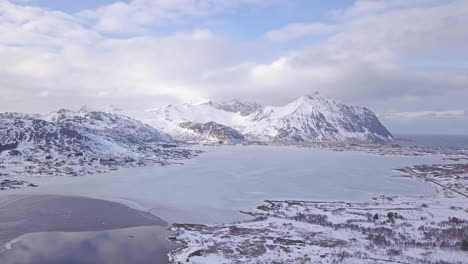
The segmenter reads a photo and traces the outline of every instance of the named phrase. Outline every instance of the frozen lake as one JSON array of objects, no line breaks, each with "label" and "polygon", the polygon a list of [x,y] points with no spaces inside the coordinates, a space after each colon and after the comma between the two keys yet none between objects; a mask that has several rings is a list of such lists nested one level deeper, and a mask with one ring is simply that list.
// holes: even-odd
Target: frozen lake
[{"label": "frozen lake", "polygon": [[[431,185],[412,179],[402,177],[391,169],[409,165],[443,162],[438,156],[414,157],[400,157],[372,155],[360,152],[338,152],[316,149],[288,147],[242,146],[203,147],[207,152],[194,159],[185,161],[185,165],[176,165],[165,167],[133,168],[123,169],[106,174],[80,177],[29,177],[28,181],[39,184],[40,188],[16,190],[15,194],[41,194],[76,195],[118,201],[139,209],[147,210],[169,222],[211,223],[235,221],[244,218],[238,211],[252,209],[265,199],[330,200],[365,201],[376,195],[432,195],[435,191]],[[5,191],[1,195],[10,194],[14,191]]]}]

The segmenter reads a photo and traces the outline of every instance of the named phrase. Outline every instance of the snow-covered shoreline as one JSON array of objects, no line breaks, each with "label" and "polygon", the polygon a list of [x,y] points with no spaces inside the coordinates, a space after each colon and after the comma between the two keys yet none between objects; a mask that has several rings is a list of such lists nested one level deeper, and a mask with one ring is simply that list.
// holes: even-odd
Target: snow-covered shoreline
[{"label": "snow-covered shoreline", "polygon": [[[18,192],[62,195],[66,193],[114,201],[161,216],[165,220],[172,223],[204,223],[208,218],[192,221],[185,215],[186,221],[172,221],[165,210],[177,209],[179,215],[188,213],[206,215],[218,211],[204,211],[186,197],[191,192],[202,194],[193,184],[217,181],[221,172],[225,181],[212,187],[211,191],[224,190],[229,186],[235,189],[240,188],[234,180],[238,179],[244,183],[242,188],[248,196],[239,198],[238,202],[247,198],[253,200],[273,194],[281,196],[273,184],[281,178],[285,188],[289,181],[283,178],[301,175],[315,175],[314,182],[323,188],[324,178],[336,182],[330,173],[343,173],[355,177],[362,173],[379,175],[379,177],[356,178],[359,182],[373,180],[385,180],[388,185],[393,178],[387,173],[385,177],[380,177],[383,170],[398,169],[421,182],[432,177],[454,173],[463,174],[465,167],[451,166],[450,163],[464,163],[467,158],[467,150],[455,148],[400,147],[389,145],[370,145],[322,142],[305,144],[284,144],[280,143],[255,146],[190,146],[188,150],[200,149],[207,152],[195,159],[187,159],[184,166],[148,167],[149,176],[144,168],[115,170],[116,175],[73,177],[33,177],[25,175],[13,178],[19,180],[40,179],[40,187],[29,190],[9,190],[4,193]],[[442,228],[466,231],[468,215],[466,199],[448,195],[452,191],[445,191],[439,186],[430,183],[431,187],[439,190],[436,196],[409,196],[403,192],[399,195],[376,196],[368,202],[347,201],[336,203],[330,198],[323,198],[329,202],[313,200],[282,200],[265,202],[259,208],[246,214],[257,220],[234,223],[230,222],[240,219],[229,218],[233,213],[222,216],[232,221],[221,221],[228,224],[190,224],[174,225],[175,239],[188,245],[171,253],[173,263],[207,263],[232,263],[238,261],[249,263],[289,263],[331,263],[345,259],[352,263],[380,263],[391,261],[395,263],[417,263],[425,250],[413,249],[410,254],[399,246],[391,243],[391,247],[368,244],[368,233],[383,232],[387,235],[409,231],[410,235],[406,239],[417,241],[425,231],[419,230],[419,226],[427,226],[433,232],[439,232]],[[234,210],[236,203],[218,203],[215,196],[204,197],[200,202],[210,207]],[[329,165],[317,171],[311,169],[337,159],[341,165],[338,171],[330,170]],[[444,259],[450,247],[446,247],[432,256],[434,260]],[[258,187],[268,186],[272,176],[277,177],[266,194]],[[238,194],[223,191],[220,197],[230,200]],[[300,168],[296,166],[307,161],[314,161],[315,167]],[[450,184],[460,189],[460,183],[444,178],[443,184]],[[353,171],[357,164],[364,167],[372,164],[373,169],[363,167]],[[165,186],[172,191],[153,196],[163,190]],[[177,207],[184,202],[191,211]],[[321,233],[313,237],[300,237],[310,233]],[[452,248],[460,247],[460,240],[452,243]],[[303,196],[307,189],[297,191],[298,197]],[[427,162],[440,162],[440,165],[430,166]],[[391,259],[382,258],[390,253],[395,254]],[[324,241],[336,241],[335,245],[319,242]],[[217,248],[209,245],[214,242],[223,247]],[[248,172],[249,177],[245,179],[239,176]],[[367,211],[366,214],[356,215],[356,211]],[[408,188],[403,185],[394,185],[393,188]],[[447,263],[461,263],[456,258]],[[464,257],[463,252],[456,251],[458,256]],[[304,256],[303,251],[315,253]],[[233,156],[243,158],[239,160],[232,160]],[[304,179],[293,178],[303,184]],[[143,201],[140,197],[148,197],[149,201]],[[256,161],[251,164],[245,163],[252,159]],[[260,175],[270,175],[265,180]],[[241,203],[242,208],[251,203]],[[313,219],[312,224],[303,219]],[[246,187],[245,180],[252,181]],[[171,199],[167,203],[159,199]],[[422,175],[411,175],[415,171]],[[266,152],[276,154],[265,156]],[[392,218],[388,213],[396,213]],[[256,248],[261,251],[246,250]],[[368,185],[376,187],[375,182]],[[430,243],[434,241],[428,240],[423,243]],[[373,219],[376,213],[379,219]],[[252,151],[256,154],[249,156]]]},{"label": "snow-covered shoreline", "polygon": [[171,229],[176,234],[172,239],[185,245],[169,254],[171,263],[258,263],[412,263],[464,263],[468,257],[468,168],[467,164],[445,164],[443,165],[419,165],[402,168],[398,170],[412,177],[416,177],[434,184],[438,191],[436,195],[428,197],[421,196],[413,197],[380,196],[363,203],[310,201],[265,201],[253,211],[244,213],[253,216],[254,220],[222,225],[206,225],[174,224]]}]

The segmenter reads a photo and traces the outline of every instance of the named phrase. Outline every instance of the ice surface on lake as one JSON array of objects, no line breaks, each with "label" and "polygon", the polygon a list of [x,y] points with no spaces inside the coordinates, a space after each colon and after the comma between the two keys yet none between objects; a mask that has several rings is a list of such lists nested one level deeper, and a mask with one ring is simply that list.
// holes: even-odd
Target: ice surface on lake
[{"label": "ice surface on lake", "polygon": [[[339,152],[308,148],[257,146],[220,146],[218,147],[203,147],[207,152],[194,159],[185,161],[185,165],[122,169],[103,175],[92,175],[80,177],[29,177],[30,181],[41,186],[35,189],[16,190],[15,193],[28,193],[76,195],[119,201],[136,208],[148,210],[167,221],[172,222],[209,223],[233,221],[243,219],[238,210],[250,210],[266,199],[331,200],[365,201],[376,195],[432,195],[435,191],[431,185],[412,179],[402,177],[391,169],[409,165],[443,162],[439,156],[413,157],[378,156],[359,152]],[[1,195],[12,193],[8,191]]]}]

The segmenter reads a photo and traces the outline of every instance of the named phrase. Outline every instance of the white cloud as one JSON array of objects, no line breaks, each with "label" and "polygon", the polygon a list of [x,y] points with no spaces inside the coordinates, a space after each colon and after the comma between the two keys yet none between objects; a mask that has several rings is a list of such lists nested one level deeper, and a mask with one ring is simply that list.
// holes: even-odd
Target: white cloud
[{"label": "white cloud", "polygon": [[[166,37],[144,36],[126,39],[118,39],[106,38],[82,25],[72,16],[62,13],[36,8],[17,6],[4,1],[0,13],[0,31],[7,33],[0,37],[0,57],[3,62],[0,66],[1,110],[4,111],[39,108],[39,104],[30,104],[36,100],[49,100],[47,110],[62,107],[76,107],[95,95],[103,98],[124,98],[135,97],[146,98],[159,96],[194,97],[207,93],[209,89],[202,87],[204,73],[242,63],[250,54],[232,42],[224,39],[207,29],[197,29],[187,32],[177,32]],[[61,100],[73,97],[70,103]]]},{"label": "white cloud", "polygon": [[205,16],[222,12],[226,12],[244,5],[253,6],[268,6],[278,0],[132,0],[129,2],[118,2],[91,10],[86,10],[79,13],[78,16],[89,21],[97,31],[109,33],[139,33],[144,32],[150,27],[166,24],[182,23],[194,18],[199,18]]},{"label": "white cloud", "polygon": [[0,0],[0,44],[9,45],[53,47],[61,46],[67,42],[79,43],[85,45],[93,42],[100,38],[98,33],[83,28],[79,21],[74,17],[65,13],[57,11],[50,11],[35,7],[28,7],[15,5],[5,0]]},{"label": "white cloud", "polygon": [[332,18],[340,20],[352,19],[357,18],[361,18],[366,16],[379,14],[384,13],[395,10],[406,8],[417,8],[426,7],[436,5],[440,3],[446,3],[446,1],[440,0],[377,0],[357,0],[351,7],[332,10],[328,13]]},{"label": "white cloud", "polygon": [[264,37],[269,41],[280,42],[290,41],[295,40],[299,38],[309,36],[330,34],[336,31],[337,27],[333,25],[322,23],[312,23],[308,24],[298,23],[290,24],[283,28],[271,31],[266,33]]},{"label": "white cloud", "polygon": [[465,110],[447,110],[445,111],[426,111],[404,112],[396,112],[386,113],[381,116],[388,119],[407,120],[419,119],[428,118],[444,118],[461,117],[465,116]]},{"label": "white cloud", "polygon": [[[296,95],[306,90],[315,89],[327,94],[366,104],[381,110],[386,110],[388,101],[399,100],[397,105],[411,111],[417,108],[430,108],[434,105],[446,104],[450,102],[460,107],[463,103],[458,96],[468,96],[468,72],[458,69],[444,69],[438,70],[413,67],[408,62],[422,58],[431,58],[435,60],[454,59],[468,60],[468,51],[464,46],[468,41],[468,1],[452,1],[448,5],[391,9],[386,12],[382,10],[376,14],[367,13],[347,21],[330,24],[338,30],[323,41],[300,50],[296,50],[270,63],[259,65],[252,70],[252,77],[257,87],[264,87],[280,95],[285,86],[290,94]],[[283,40],[288,40],[288,33],[293,26],[289,26],[278,31]],[[369,1],[379,5],[389,6],[391,1]],[[406,103],[405,98],[419,98],[410,104]],[[446,101],[429,101],[428,99],[437,100],[443,94]],[[292,40],[299,35],[292,34]],[[418,1],[410,1],[414,4]]]},{"label": "white cloud", "polygon": [[[354,103],[363,104],[383,113],[421,113],[450,111],[454,109],[465,109],[468,96],[468,72],[463,68],[419,68],[411,65],[410,61],[429,58],[434,61],[447,59],[468,60],[468,50],[464,45],[468,40],[468,1],[431,1],[423,3],[417,0],[403,1],[359,1],[348,9],[336,11],[333,22],[295,23],[266,33],[257,40],[249,43],[240,43],[226,38],[204,27],[195,27],[185,32],[174,32],[165,36],[156,36],[146,32],[148,28],[161,23],[178,23],[190,17],[203,17],[215,12],[226,12],[238,8],[240,4],[255,6],[272,4],[276,1],[245,0],[241,1],[187,0],[135,0],[128,3],[119,3],[74,15],[37,8],[16,5],[4,0],[0,1],[0,111],[40,111],[63,107],[77,107],[84,104],[113,103],[131,107],[150,107],[164,101],[197,98],[217,98],[242,97],[259,100],[265,103],[282,103],[313,90]],[[278,54],[275,45],[293,44],[297,39],[320,35],[323,40]],[[133,32],[136,37],[110,38],[101,32]]]}]

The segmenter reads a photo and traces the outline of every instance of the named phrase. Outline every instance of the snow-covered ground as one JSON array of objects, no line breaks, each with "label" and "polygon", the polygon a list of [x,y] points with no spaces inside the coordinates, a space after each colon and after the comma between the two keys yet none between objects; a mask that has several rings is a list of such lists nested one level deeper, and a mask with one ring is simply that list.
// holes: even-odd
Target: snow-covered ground
[{"label": "snow-covered ground", "polygon": [[265,201],[253,210],[242,212],[256,219],[227,224],[208,225],[174,224],[171,229],[176,233],[171,239],[183,243],[183,247],[173,251],[169,255],[172,264],[191,263],[217,264],[242,263],[262,264],[277,263],[377,263],[414,264],[418,263],[451,264],[467,264],[468,253],[468,165],[464,157],[443,158],[451,164],[417,165],[396,169],[404,175],[428,182],[438,191],[433,195],[406,194],[402,196],[376,196],[364,202],[335,201],[287,200]]},{"label": "snow-covered ground", "polygon": [[13,181],[37,184],[36,188],[15,189],[2,191],[0,195],[19,194],[43,194],[76,195],[117,201],[138,209],[146,210],[172,223],[175,236],[171,238],[186,245],[170,253],[171,263],[386,263],[463,263],[468,257],[468,207],[467,200],[468,172],[466,151],[458,149],[438,148],[424,150],[386,146],[377,148],[359,145],[336,146],[330,149],[310,146],[250,145],[246,146],[195,146],[206,152],[179,165],[119,169],[110,173],[73,177],[35,176],[12,177]]},{"label": "snow-covered ground", "polygon": [[176,235],[172,239],[182,242],[186,245],[170,253],[171,263],[178,264],[186,263],[223,264],[238,263],[259,264],[282,263],[346,263],[359,264],[364,263],[381,264],[385,263],[404,264],[430,263],[439,264],[464,264],[468,258],[468,210],[465,198],[438,199],[434,197],[392,197],[382,196],[365,203],[297,201],[266,201],[250,214],[257,218],[254,220],[222,225],[203,225],[175,224],[172,229]]},{"label": "snow-covered ground", "polygon": [[223,146],[195,147],[207,151],[194,159],[183,161],[184,165],[161,166],[141,168],[125,168],[105,174],[99,174],[76,177],[35,177],[27,176],[13,178],[17,180],[25,180],[40,187],[2,191],[0,195],[19,194],[45,194],[76,195],[118,201],[139,209],[147,210],[169,222],[186,223],[210,223],[229,222],[245,219],[245,215],[239,214],[239,210],[250,210],[265,200],[342,200],[358,202],[366,201],[372,197],[383,195],[420,195],[429,196],[435,193],[433,186],[413,178],[404,177],[391,169],[420,164],[447,163],[439,156],[404,157],[400,156],[384,156],[358,152],[346,151],[340,152],[321,149],[278,146]]}]

